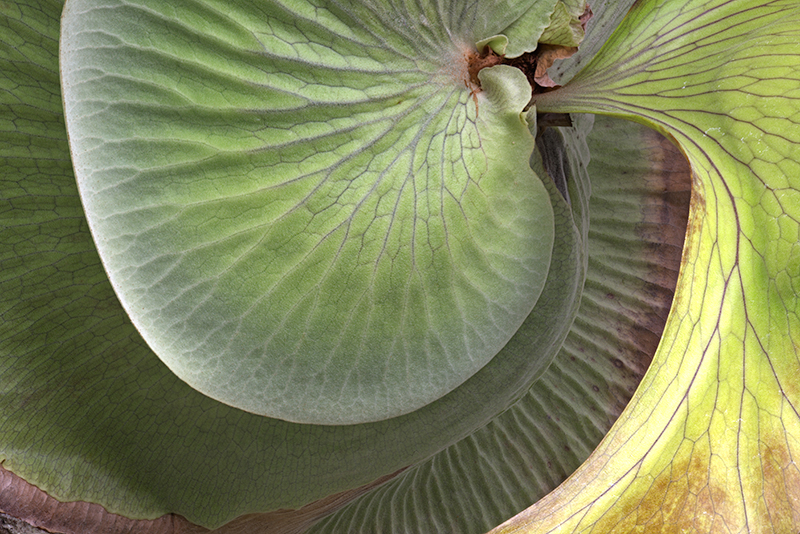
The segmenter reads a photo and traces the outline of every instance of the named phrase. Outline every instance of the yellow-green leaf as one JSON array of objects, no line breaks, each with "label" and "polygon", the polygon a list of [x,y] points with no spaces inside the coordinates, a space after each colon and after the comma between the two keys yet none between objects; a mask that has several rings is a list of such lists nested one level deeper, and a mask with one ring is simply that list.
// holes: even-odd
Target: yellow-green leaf
[{"label": "yellow-green leaf", "polygon": [[599,448],[571,478],[542,501],[495,531],[499,533],[524,532],[797,532],[800,527],[800,472],[794,462],[800,452],[800,359],[800,112],[800,5],[795,1],[693,1],[651,0],[638,3],[592,63],[561,90],[536,97],[539,111],[587,111],[619,116],[646,123],[674,137],[691,162],[694,175],[693,199],[681,274],[672,311],[654,361],[633,400]]}]

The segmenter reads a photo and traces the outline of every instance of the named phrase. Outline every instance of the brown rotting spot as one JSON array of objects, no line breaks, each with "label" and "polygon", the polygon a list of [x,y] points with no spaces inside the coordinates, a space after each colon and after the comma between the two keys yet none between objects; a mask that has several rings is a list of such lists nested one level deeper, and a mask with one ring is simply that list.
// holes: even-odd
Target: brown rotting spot
[{"label": "brown rotting spot", "polygon": [[480,92],[480,82],[477,74],[484,68],[495,66],[504,63],[504,57],[495,53],[491,48],[487,46],[481,52],[473,51],[467,55],[467,63],[469,78],[469,83],[474,92]]},{"label": "brown rotting spot", "polygon": [[534,52],[527,52],[513,58],[498,54],[487,45],[482,51],[473,50],[468,52],[466,56],[468,75],[469,79],[467,85],[475,92],[480,92],[481,88],[478,74],[482,69],[502,64],[517,68],[523,72],[531,85],[534,94],[556,89],[557,85],[549,78],[547,71],[557,59],[565,59],[573,55],[578,49],[574,47],[568,47],[544,44],[540,44]]}]

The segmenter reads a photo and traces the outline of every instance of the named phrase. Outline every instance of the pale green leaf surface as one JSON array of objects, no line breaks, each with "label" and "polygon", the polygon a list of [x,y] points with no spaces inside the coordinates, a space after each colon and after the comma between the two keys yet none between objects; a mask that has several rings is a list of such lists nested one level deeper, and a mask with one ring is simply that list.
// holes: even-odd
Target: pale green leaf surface
[{"label": "pale green leaf surface", "polygon": [[800,473],[795,462],[800,450],[800,390],[798,386],[800,331],[800,7],[795,1],[662,1],[641,1],[591,64],[563,89],[537,98],[540,109],[593,111],[631,118],[670,133],[688,156],[695,178],[689,230],[675,302],[658,352],[634,399],[594,455],[564,485],[496,532],[796,532],[800,527]]},{"label": "pale green leaf surface", "polygon": [[[681,154],[656,132],[624,121],[600,118],[582,150],[582,135],[593,116],[575,116],[575,128],[548,131],[566,139],[566,169],[573,187],[571,193],[573,205],[586,198],[589,174],[592,193],[588,208],[588,271],[579,312],[558,356],[545,374],[520,402],[475,433],[320,523],[311,533],[411,533],[454,532],[464,534],[484,532],[544,496],[579,466],[608,430],[634,391],[648,365],[668,311],[679,262],[688,205],[690,181],[688,167]],[[556,243],[566,241],[563,229],[557,236]],[[549,281],[539,302],[545,299],[551,286]],[[674,224],[674,231],[663,228]],[[591,152],[591,162],[584,166]]]},{"label": "pale green leaf surface", "polygon": [[58,23],[61,3],[16,3],[2,34],[2,139],[2,230],[0,268],[0,367],[0,456],[5,467],[62,501],[83,500],[102,504],[107,510],[134,518],[153,518],[172,511],[211,528],[243,514],[299,506],[333,493],[358,486],[420,461],[480,427],[525,392],[536,375],[528,350],[497,358],[455,392],[417,413],[382,423],[341,427],[319,427],[286,423],[245,413],[204,397],[181,382],[148,349],[126,317],[108,283],[86,227],[68,158],[57,72]]},{"label": "pale green leaf surface", "polygon": [[[389,425],[364,426],[347,431],[282,424],[245,414],[210,401],[179,382],[145,348],[114,299],[85,230],[64,149],[55,66],[58,3],[37,6],[20,6],[25,33],[15,26],[2,51],[10,57],[23,48],[22,57],[43,58],[51,62],[45,69],[30,61],[29,83],[18,94],[6,92],[3,97],[36,101],[36,110],[7,108],[15,129],[3,130],[13,151],[34,146],[44,160],[16,155],[4,160],[3,212],[11,224],[4,228],[3,251],[3,268],[3,368],[2,423],[4,464],[64,500],[87,498],[134,517],[151,517],[165,511],[177,511],[212,526],[243,512],[293,506],[341,488],[369,481],[383,471],[435,450],[443,432],[468,433],[470,423],[453,416],[456,407],[471,415],[491,413],[483,400],[492,391],[522,387],[508,384],[527,368],[523,364],[504,375],[490,364],[474,394],[455,396],[429,425],[407,417],[395,433]],[[23,71],[3,68],[3,82],[19,87]],[[29,171],[8,175],[9,162]],[[75,220],[79,229],[71,234],[65,222]],[[343,442],[353,449],[339,457]],[[45,46],[18,46],[39,41]],[[23,122],[32,129],[16,128]],[[51,156],[56,165],[48,171]]]},{"label": "pale green leaf surface", "polygon": [[[481,514],[480,522],[475,522],[476,517],[460,512],[468,508],[482,512],[480,505],[466,498],[457,488],[458,477],[453,477],[454,473],[474,469],[475,455],[485,456],[488,460],[501,458],[499,451],[492,451],[491,445],[498,436],[491,431],[485,436],[474,441],[470,438],[461,441],[452,448],[439,454],[416,469],[412,469],[369,495],[355,502],[345,510],[321,524],[314,532],[430,532],[454,529],[465,533],[482,531],[479,525],[489,526],[486,521],[495,524],[504,517],[493,514]],[[549,181],[546,185],[553,203],[556,220],[556,242],[551,273],[534,311],[504,352],[530,353],[532,347],[548,351],[558,351],[571,326],[571,320],[556,324],[548,320],[552,316],[575,317],[585,276],[585,220],[573,220],[573,213],[553,183]],[[579,180],[575,202],[580,205],[588,201],[588,184],[585,179],[585,165],[576,166],[576,174],[570,178]],[[476,497],[486,491],[491,491],[491,484],[477,477],[462,489]],[[542,176],[547,174],[540,164],[534,167]],[[539,412],[532,417],[538,420],[544,419],[546,414]],[[460,519],[452,521],[451,512],[456,512]],[[470,492],[470,488],[481,488],[476,492]],[[523,411],[525,419],[531,415]],[[589,120],[586,131],[592,126]]]},{"label": "pale green leaf surface", "polygon": [[[502,36],[507,38],[508,43],[500,49],[492,47],[497,54],[509,57],[517,57],[526,52],[532,52],[537,48],[540,36],[551,23],[552,13],[557,7],[559,0],[540,0],[536,2],[528,3],[529,7],[526,13],[519,17],[509,26],[502,31]],[[548,17],[543,17],[541,13],[549,13]],[[520,1],[519,5],[526,5]]]},{"label": "pale green leaf surface", "polygon": [[[635,389],[656,346],[668,310],[680,257],[688,205],[689,173],[676,149],[665,151],[659,135],[642,127],[605,120],[597,135],[590,137],[592,163],[588,169],[594,178],[589,236],[590,268],[580,312],[559,356],[523,399],[484,428],[323,521],[311,532],[410,532],[482,532],[548,492],[576,468],[606,432]],[[570,175],[571,195],[577,218],[586,216],[587,181],[579,175]],[[569,142],[569,165],[573,170],[584,167],[590,151],[578,148],[587,122],[579,118],[577,146]],[[563,287],[548,283],[537,307],[549,303],[545,311],[563,313],[564,302],[548,300],[548,293],[564,296]],[[570,241],[564,230],[573,224],[557,225],[557,244]]]},{"label": "pale green leaf surface", "polygon": [[581,1],[575,2],[567,2],[559,1],[556,5],[546,29],[542,34],[540,38],[541,43],[570,47],[576,47],[583,41],[584,33],[579,17],[583,14],[584,10],[585,2]]},{"label": "pale green leaf surface", "polygon": [[118,4],[76,0],[68,3],[62,25],[62,69],[68,132],[82,200],[104,265],[125,309],[152,349],[181,379],[213,398],[251,412],[303,423],[349,424],[380,420],[411,412],[453,390],[490,361],[518,329],[538,298],[547,275],[553,243],[552,213],[546,192],[527,164],[533,141],[520,114],[530,99],[530,85],[518,69],[495,68],[479,94],[470,94],[464,52],[476,40],[475,25],[503,29],[512,18],[493,6],[463,8],[447,2],[423,9],[386,3],[252,6]]}]

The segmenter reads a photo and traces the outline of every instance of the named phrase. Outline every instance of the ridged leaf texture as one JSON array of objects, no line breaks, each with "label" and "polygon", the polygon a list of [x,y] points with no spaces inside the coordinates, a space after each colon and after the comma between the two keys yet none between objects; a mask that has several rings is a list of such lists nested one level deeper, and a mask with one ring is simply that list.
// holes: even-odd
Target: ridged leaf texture
[{"label": "ridged leaf texture", "polygon": [[794,462],[800,452],[800,391],[797,380],[800,369],[800,109],[800,7],[795,1],[646,1],[638,3],[592,63],[561,90],[536,97],[540,111],[578,110],[609,114],[642,122],[671,135],[690,160],[694,177],[692,206],[682,267],[674,304],[658,352],[634,399],[592,457],[560,488],[495,532],[593,532],[796,532],[800,527],[800,472]]}]

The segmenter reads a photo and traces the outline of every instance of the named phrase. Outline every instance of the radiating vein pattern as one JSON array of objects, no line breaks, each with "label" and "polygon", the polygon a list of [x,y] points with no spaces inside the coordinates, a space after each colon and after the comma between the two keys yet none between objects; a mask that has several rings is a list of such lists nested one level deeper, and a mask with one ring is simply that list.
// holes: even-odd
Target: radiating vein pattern
[{"label": "radiating vein pattern", "polygon": [[384,5],[380,3],[266,3],[245,8],[200,2],[166,6],[154,2],[94,4],[83,0],[68,4],[62,50],[67,120],[79,185],[99,251],[120,299],[148,344],[180,378],[214,398],[252,412],[299,422],[337,424],[377,420],[413,411],[457,387],[485,365],[509,340],[533,307],[543,287],[552,250],[553,224],[547,193],[527,163],[533,142],[521,114],[531,92],[520,71],[504,67],[487,78],[484,89],[469,86],[464,55],[479,31],[501,30],[516,13],[491,17],[474,5]]},{"label": "radiating vein pattern", "polygon": [[640,2],[591,64],[562,90],[536,98],[540,110],[578,109],[616,115],[643,122],[672,135],[691,161],[695,181],[687,242],[675,303],[656,358],[636,397],[589,462],[556,492],[499,532],[794,532],[800,528],[800,472],[795,463],[800,451],[800,390],[798,386],[800,325],[800,9],[795,1],[661,1]]},{"label": "radiating vein pattern", "polygon": [[[456,532],[461,534],[482,533],[515,514],[556,487],[585,460],[626,405],[649,364],[667,316],[677,275],[688,209],[691,178],[689,168],[680,151],[654,131],[618,119],[598,118],[588,140],[589,151],[575,150],[576,139],[592,116],[575,116],[572,129],[565,129],[570,153],[592,154],[587,170],[578,157],[570,157],[570,184],[591,181],[588,269],[578,315],[552,365],[521,400],[482,429],[321,522],[309,532],[314,534],[346,532],[350,534]],[[549,282],[538,303],[548,298]],[[675,226],[675,231],[663,230],[664,226]],[[563,288],[557,288],[556,295],[564,295]],[[572,197],[576,205],[581,194]]]},{"label": "radiating vein pattern", "polygon": [[[38,521],[48,516],[55,532],[71,522],[80,533],[97,529],[151,528],[102,511],[140,518],[175,513],[210,529],[253,511],[297,508],[316,499],[367,483],[428,457],[482,425],[527,388],[531,357],[560,342],[551,335],[536,336],[540,322],[519,330],[520,341],[506,345],[526,349],[510,358],[495,358],[455,392],[407,416],[365,425],[329,426],[302,425],[249,414],[217,402],[189,388],[170,373],[142,341],[113,294],[88,233],[71,169],[59,93],[58,36],[61,1],[21,0],[3,10],[12,17],[0,20],[0,67],[2,115],[2,205],[0,276],[0,427],[3,480],[12,471],[36,486],[38,493],[21,493],[12,484],[0,490],[0,509],[36,513]],[[224,108],[233,118],[237,105],[251,111],[259,108],[253,94],[222,89],[202,97],[215,105],[201,106],[202,87],[182,76],[180,94],[164,90],[152,79],[121,78],[115,90],[157,91],[156,105],[119,94],[114,110],[151,108],[169,115],[170,121],[154,117],[134,126],[145,129],[148,120],[160,120],[159,127],[183,135],[191,131],[182,121],[212,121],[206,132],[227,126],[217,115]],[[176,20],[171,30],[189,43],[206,43],[229,54],[238,48],[264,49],[241,20],[249,18],[228,0],[223,5],[155,3],[138,13],[139,27],[152,44],[160,37],[143,24],[160,24],[159,13]],[[568,378],[567,395],[599,407],[606,388]],[[523,450],[519,455],[489,446],[503,458],[485,461],[487,466],[500,465],[504,476],[525,462]],[[568,407],[547,389],[538,390],[548,413],[564,422]],[[631,388],[631,383],[619,384],[612,377],[626,374],[622,363],[604,361],[602,375],[609,376],[609,390]],[[238,138],[216,135],[209,143],[233,152],[237,142],[250,141],[246,129]],[[219,61],[211,70],[209,58],[193,61],[205,77],[233,65]],[[175,72],[186,73],[190,66],[173,45]],[[324,23],[344,38],[354,34],[328,16]],[[586,343],[606,329],[581,323]],[[435,463],[471,476],[447,456]],[[560,261],[550,274],[578,268],[570,261]],[[426,2],[426,6],[460,17],[464,12]],[[160,524],[187,526],[172,515],[163,515]],[[560,286],[574,289],[582,280],[579,272]],[[586,422],[587,431],[597,440],[604,429]],[[607,317],[608,300],[602,291],[596,298]],[[503,486],[513,489],[528,483],[518,477]],[[565,291],[559,290],[557,304],[569,309]],[[475,495],[481,484],[471,484],[460,492]],[[501,497],[496,507],[504,514],[510,510]],[[197,55],[196,47],[185,46],[180,53]],[[518,491],[513,506],[526,502]],[[587,422],[596,412],[583,408]],[[488,105],[479,97],[481,116]],[[561,463],[559,476],[572,469]],[[567,435],[581,437],[581,426]],[[625,257],[619,262],[630,270],[630,260]],[[54,498],[63,502],[52,514]],[[477,26],[475,19],[467,19],[463,25]],[[159,60],[159,54],[139,57]]]}]

